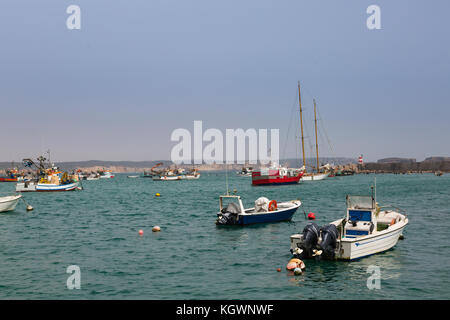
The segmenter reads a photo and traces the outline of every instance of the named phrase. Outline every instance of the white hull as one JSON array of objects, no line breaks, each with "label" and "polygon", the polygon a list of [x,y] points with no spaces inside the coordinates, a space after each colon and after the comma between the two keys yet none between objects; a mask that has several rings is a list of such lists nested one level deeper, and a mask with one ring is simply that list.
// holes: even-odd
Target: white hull
[{"label": "white hull", "polygon": [[99,177],[102,179],[109,179],[114,178],[114,175],[110,174],[106,175],[103,175]]},{"label": "white hull", "polygon": [[0,197],[0,212],[4,212],[13,211],[16,207],[18,203],[18,202],[22,196],[20,195],[14,195],[16,196],[12,196]]},{"label": "white hull", "polygon": [[323,173],[319,174],[303,175],[300,181],[315,181],[322,180],[328,177],[330,173]]},{"label": "white hull", "polygon": [[98,180],[101,178],[97,177],[87,177],[86,180],[89,181],[93,181]]},{"label": "white hull", "polygon": [[16,192],[49,192],[68,191],[72,191],[77,189],[78,187],[78,183],[74,183],[62,185],[54,184],[47,184],[32,182],[25,182],[17,183],[16,188]]},{"label": "white hull", "polygon": [[338,259],[347,260],[353,260],[379,253],[389,250],[396,245],[402,233],[404,228],[408,223],[408,219],[406,217],[405,220],[400,221],[384,230],[367,236],[354,238],[342,238],[338,247],[336,254]]},{"label": "white hull", "polygon": [[186,175],[185,174],[184,179],[189,180],[198,179],[200,178],[200,174],[196,174],[198,175]]}]

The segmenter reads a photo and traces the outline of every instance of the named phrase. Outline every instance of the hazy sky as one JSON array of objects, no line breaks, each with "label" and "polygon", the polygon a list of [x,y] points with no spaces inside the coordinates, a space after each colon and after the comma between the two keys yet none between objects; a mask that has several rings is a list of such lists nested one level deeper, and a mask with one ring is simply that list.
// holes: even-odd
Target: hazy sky
[{"label": "hazy sky", "polygon": [[[305,119],[310,138],[313,134],[312,97],[316,98],[322,124],[331,143],[331,150],[324,134],[319,137],[320,154],[324,156],[342,156],[357,157],[361,152],[367,161],[392,156],[422,158],[433,155],[450,156],[450,42],[449,1],[373,0],[324,1],[282,0],[69,0],[1,0],[0,5],[0,161],[21,160],[51,149],[54,161],[101,159],[106,160],[142,160],[169,159],[174,142],[169,141],[172,131],[177,128],[193,129],[193,120],[203,120],[203,128],[280,128],[280,153],[286,157],[299,156],[298,135],[299,127],[297,97],[297,80],[302,82]],[[366,27],[367,7],[372,4],[381,6],[381,30],[370,30]],[[73,3],[81,7],[81,30],[67,30],[67,7]],[[288,152],[283,152],[289,125]]]}]

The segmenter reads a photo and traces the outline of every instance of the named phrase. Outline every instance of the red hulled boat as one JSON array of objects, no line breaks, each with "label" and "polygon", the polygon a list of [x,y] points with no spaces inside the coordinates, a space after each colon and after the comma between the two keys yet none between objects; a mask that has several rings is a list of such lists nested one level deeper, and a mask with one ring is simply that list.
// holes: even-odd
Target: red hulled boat
[{"label": "red hulled boat", "polygon": [[297,184],[300,180],[303,175],[304,171],[301,169],[291,169],[283,167],[276,167],[274,168],[262,168],[259,170],[252,172],[252,185],[256,186],[261,185],[276,185]]}]

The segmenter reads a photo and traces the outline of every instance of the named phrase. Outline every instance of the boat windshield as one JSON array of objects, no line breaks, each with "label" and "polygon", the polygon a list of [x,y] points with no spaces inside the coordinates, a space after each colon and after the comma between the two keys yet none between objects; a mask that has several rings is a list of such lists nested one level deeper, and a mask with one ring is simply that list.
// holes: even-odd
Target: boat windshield
[{"label": "boat windshield", "polygon": [[351,195],[347,196],[347,208],[364,209],[374,209],[374,201],[372,197],[370,196],[349,196]]}]

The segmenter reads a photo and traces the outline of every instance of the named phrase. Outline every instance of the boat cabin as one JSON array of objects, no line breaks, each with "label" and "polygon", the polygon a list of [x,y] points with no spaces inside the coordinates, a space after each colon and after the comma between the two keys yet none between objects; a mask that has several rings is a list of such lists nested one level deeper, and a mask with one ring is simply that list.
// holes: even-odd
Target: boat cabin
[{"label": "boat cabin", "polygon": [[220,212],[224,212],[225,209],[226,211],[231,202],[237,212],[234,213],[245,213],[245,210],[241,199],[240,196],[234,195],[223,195],[219,197],[219,204]]},{"label": "boat cabin", "polygon": [[376,204],[374,198],[370,196],[347,196],[347,212],[346,221],[344,229],[344,237],[351,238],[355,238],[361,236],[367,236],[378,230],[377,229]]}]

